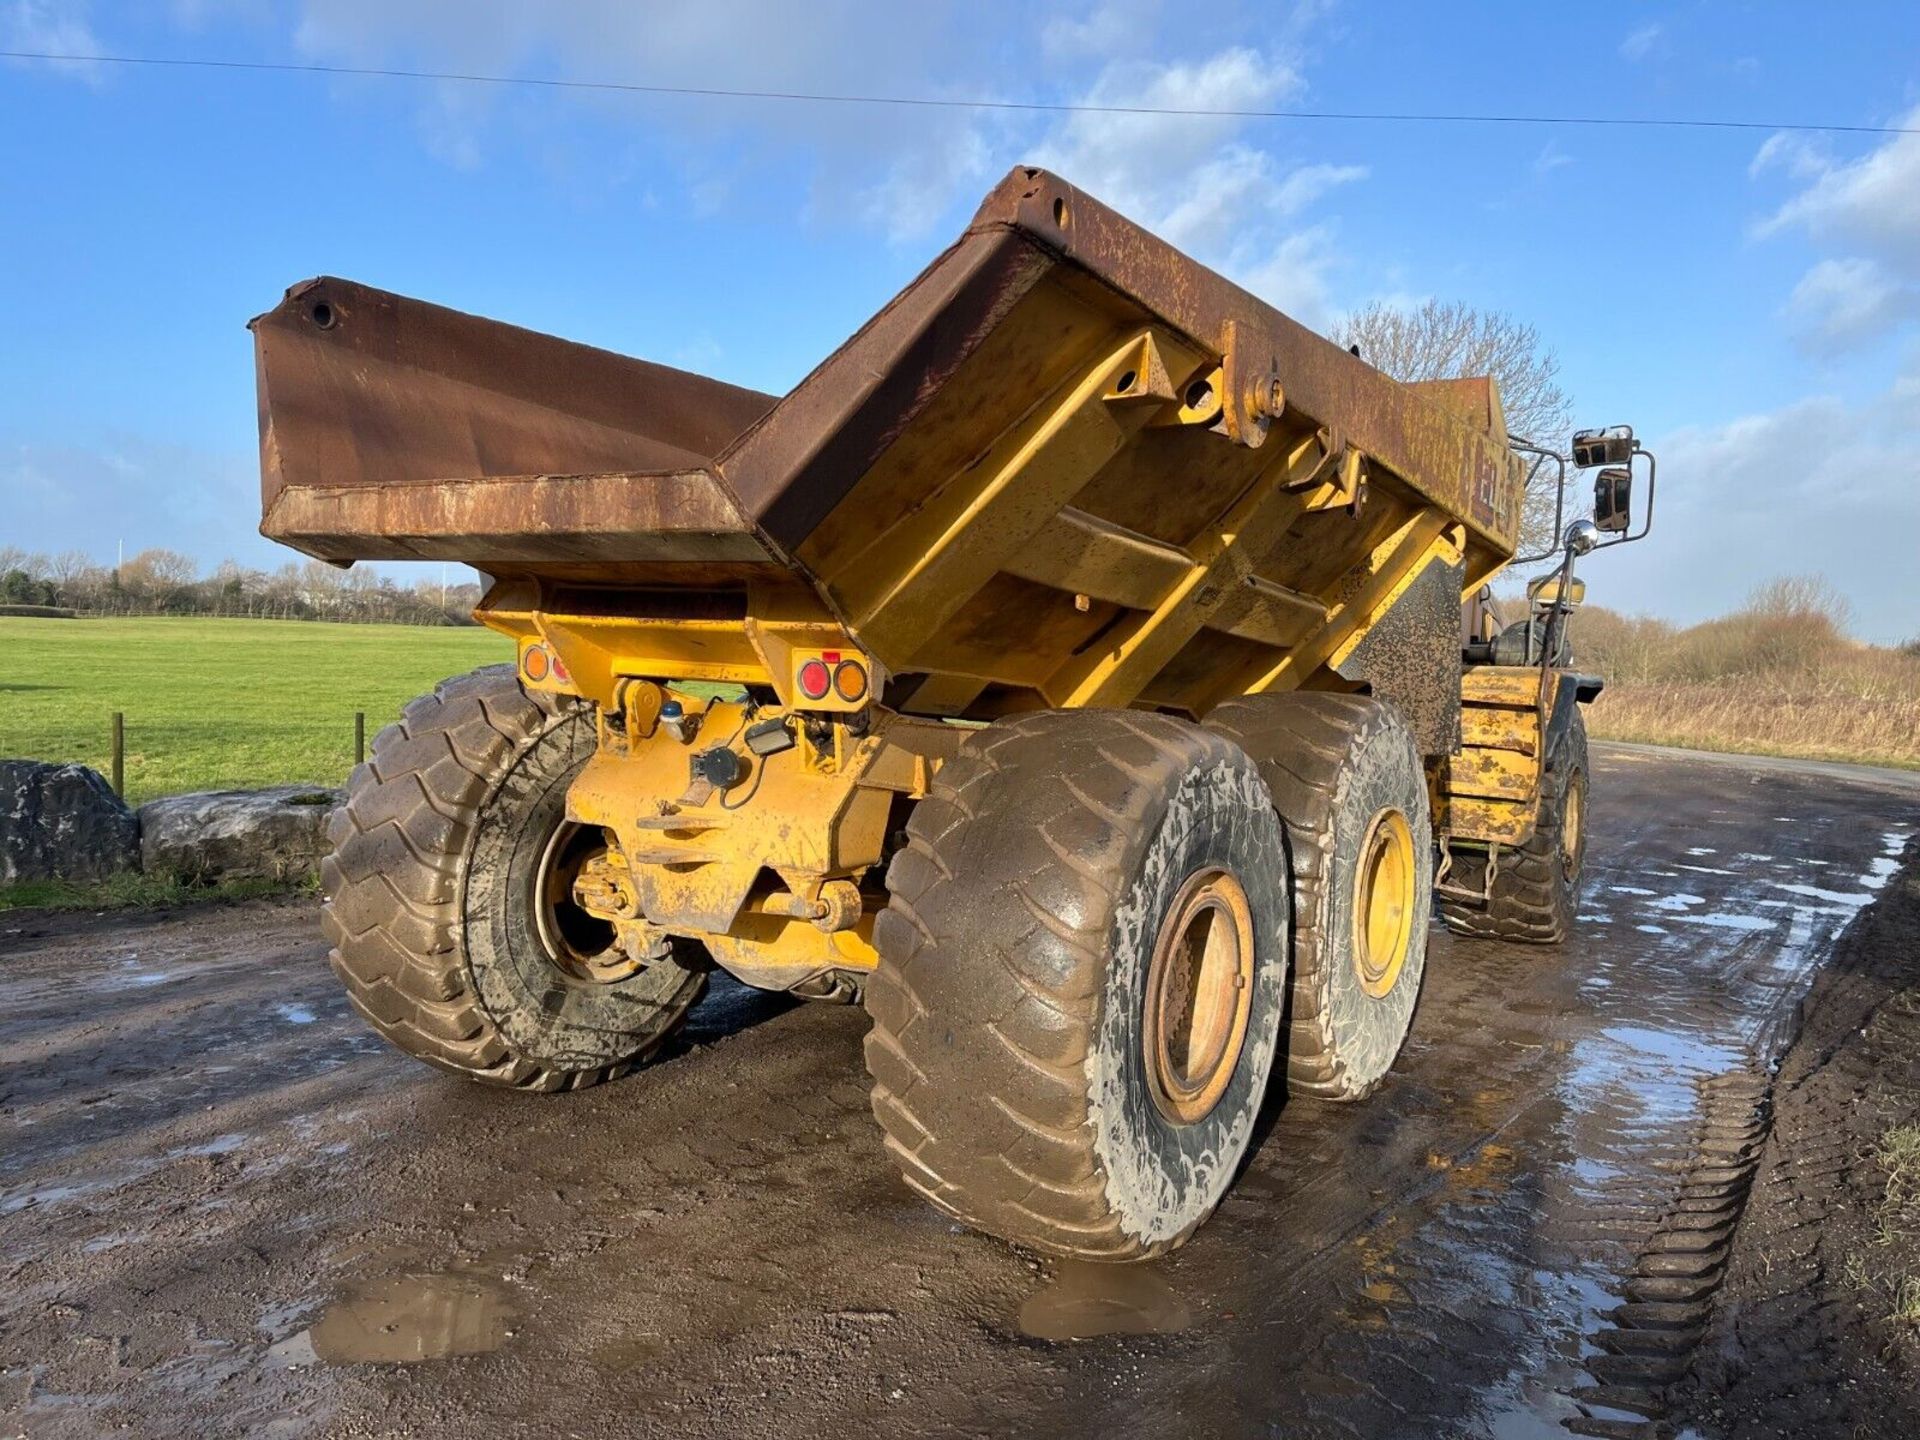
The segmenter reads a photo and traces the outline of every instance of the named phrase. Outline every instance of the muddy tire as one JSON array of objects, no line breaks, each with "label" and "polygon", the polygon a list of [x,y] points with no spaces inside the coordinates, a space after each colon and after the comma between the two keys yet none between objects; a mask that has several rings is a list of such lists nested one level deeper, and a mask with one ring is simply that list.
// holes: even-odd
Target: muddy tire
[{"label": "muddy tire", "polygon": [[[1449,929],[1461,935],[1537,944],[1557,944],[1568,936],[1575,920],[1586,845],[1586,807],[1589,769],[1588,748],[1583,716],[1577,707],[1569,726],[1556,738],[1544,779],[1539,816],[1533,835],[1523,847],[1502,853],[1489,900],[1483,905],[1442,898],[1441,915]],[[1484,885],[1484,858],[1457,857],[1452,880],[1468,888],[1479,889]]]},{"label": "muddy tire", "polygon": [[[1371,697],[1322,693],[1290,693],[1231,701],[1208,713],[1207,727],[1231,739],[1256,762],[1284,824],[1292,876],[1294,921],[1287,1077],[1289,1093],[1343,1101],[1362,1099],[1380,1086],[1406,1041],[1422,981],[1433,897],[1429,805],[1421,758],[1410,732],[1394,707]],[[1357,909],[1373,917],[1374,929],[1356,925]]]},{"label": "muddy tire", "polygon": [[998,722],[975,734],[917,807],[887,877],[891,897],[875,928],[881,963],[867,986],[872,1107],[907,1183],[941,1210],[976,1228],[1055,1256],[1114,1261],[1147,1258],[1180,1245],[1218,1205],[1246,1152],[1277,1049],[1284,999],[1287,898],[1281,830],[1255,766],[1228,741],[1169,717],[1122,711],[1043,712]]},{"label": "muddy tire", "polygon": [[594,979],[569,969],[593,944],[590,915],[542,908],[539,878],[564,833],[566,787],[594,750],[592,712],[566,699],[522,690],[510,666],[493,666],[450,680],[407,706],[400,721],[378,733],[368,762],[354,769],[347,800],[329,824],[332,851],[321,866],[330,962],[356,1010],[384,1037],[410,1055],[484,1083],[536,1091],[580,1088],[623,1073],[661,1044],[680,1024],[704,986],[704,976],[683,951],[617,980]]}]

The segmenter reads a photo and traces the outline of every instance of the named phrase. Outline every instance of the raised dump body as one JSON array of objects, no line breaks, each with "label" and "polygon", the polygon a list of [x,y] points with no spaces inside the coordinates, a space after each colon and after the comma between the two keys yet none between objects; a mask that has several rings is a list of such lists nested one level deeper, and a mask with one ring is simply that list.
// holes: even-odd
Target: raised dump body
[{"label": "raised dump body", "polygon": [[[836,625],[886,673],[888,703],[913,714],[986,716],[1032,705],[1155,704],[1199,715],[1229,695],[1308,682],[1318,670],[1389,688],[1435,753],[1452,748],[1451,710],[1432,669],[1457,669],[1457,600],[1513,553],[1522,487],[1490,386],[1401,386],[1047,173],[1018,170],[989,196],[966,235],[782,401],[326,278],[309,283],[256,323],[263,402],[264,533],[324,559],[428,558],[469,562],[508,583],[487,600],[488,613],[562,612],[580,604],[561,588],[592,583],[733,597],[743,619],[750,586],[799,591],[785,602]],[[1357,656],[1355,642],[1434,565],[1447,575],[1417,589],[1424,622]],[[695,677],[754,681],[760,660],[743,636]],[[679,595],[662,597],[665,619],[682,619]]]},{"label": "raised dump body", "polygon": [[1437,855],[1476,878],[1443,888],[1462,922],[1557,939],[1571,907],[1585,778],[1572,697],[1594,687],[1544,663],[1464,668],[1460,604],[1514,555],[1525,483],[1489,379],[1397,384],[1046,171],[1019,168],[991,192],[963,237],[782,400],[333,279],[308,281],[257,321],[265,533],[324,560],[423,558],[469,562],[493,578],[477,616],[517,640],[517,671],[455,680],[381,736],[340,821],[327,881],[335,963],[364,1014],[406,1049],[484,1079],[548,1088],[602,1077],[646,1055],[680,1020],[712,961],[754,983],[869,1002],[876,1108],[909,1181],[955,1215],[1056,1252],[1125,1258],[1177,1244],[1220,1197],[1277,1053],[1288,1053],[1296,1087],[1353,1097],[1379,1084],[1411,1021]]}]

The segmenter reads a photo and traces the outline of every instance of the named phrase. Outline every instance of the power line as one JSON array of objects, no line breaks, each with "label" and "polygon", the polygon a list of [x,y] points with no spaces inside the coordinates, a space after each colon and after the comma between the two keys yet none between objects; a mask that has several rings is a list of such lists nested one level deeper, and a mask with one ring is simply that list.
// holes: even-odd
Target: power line
[{"label": "power line", "polygon": [[1859,134],[1879,136],[1920,135],[1917,127],[1658,117],[1293,110],[1113,105],[1078,103],[854,94],[666,85],[320,64],[68,53],[0,51],[0,60],[260,72],[410,80],[679,97],[694,97],[839,105],[1024,112],[1269,120],[1679,129]]}]

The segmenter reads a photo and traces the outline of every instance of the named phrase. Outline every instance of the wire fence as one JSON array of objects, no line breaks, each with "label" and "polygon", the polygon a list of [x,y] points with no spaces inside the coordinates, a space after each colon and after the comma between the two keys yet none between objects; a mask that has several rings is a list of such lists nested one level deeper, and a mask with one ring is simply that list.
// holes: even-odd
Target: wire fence
[{"label": "wire fence", "polygon": [[36,758],[89,765],[105,774],[115,793],[132,804],[187,791],[260,788],[283,783],[332,787],[343,785],[351,768],[365,760],[369,739],[366,711],[356,710],[191,719],[115,711],[100,716],[96,737],[70,733],[61,744]]}]

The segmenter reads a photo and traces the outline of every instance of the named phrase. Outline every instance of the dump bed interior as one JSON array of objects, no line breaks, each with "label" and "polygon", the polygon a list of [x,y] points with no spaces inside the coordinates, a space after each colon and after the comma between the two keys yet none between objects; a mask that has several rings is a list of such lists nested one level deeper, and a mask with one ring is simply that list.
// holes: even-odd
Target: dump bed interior
[{"label": "dump bed interior", "polygon": [[[899,681],[889,701],[935,715],[985,713],[1009,703],[1154,703],[1197,712],[1292,665],[1291,685],[1342,663],[1386,610],[1413,604],[1457,643],[1457,600],[1513,553],[1523,488],[1490,384],[1399,385],[1044,170],[1017,169],[994,190],[962,237],[783,400],[327,278],[307,283],[255,323],[261,402],[264,533],[325,559],[436,558],[462,561],[537,590],[620,593],[623,611],[694,590],[713,615],[760,587],[801,591],[839,622]],[[1397,664],[1387,632],[1373,666]]]}]

